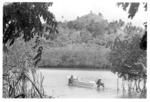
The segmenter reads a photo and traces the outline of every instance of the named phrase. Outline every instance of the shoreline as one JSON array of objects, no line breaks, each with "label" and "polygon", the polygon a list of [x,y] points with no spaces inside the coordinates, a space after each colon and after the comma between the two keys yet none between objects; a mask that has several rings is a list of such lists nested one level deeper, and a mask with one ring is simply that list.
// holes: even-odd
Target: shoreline
[{"label": "shoreline", "polygon": [[41,69],[46,69],[59,70],[86,70],[99,71],[101,70],[106,71],[111,71],[109,67],[109,70],[108,68],[104,68],[89,66],[81,66],[83,67],[79,66],[38,66],[40,70]]}]

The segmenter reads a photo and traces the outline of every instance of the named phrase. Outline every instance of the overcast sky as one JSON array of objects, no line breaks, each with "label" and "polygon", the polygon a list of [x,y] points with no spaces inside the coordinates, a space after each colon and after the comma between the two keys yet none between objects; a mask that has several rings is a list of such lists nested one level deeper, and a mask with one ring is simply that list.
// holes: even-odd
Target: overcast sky
[{"label": "overcast sky", "polygon": [[[117,7],[116,2],[117,4],[116,0],[50,0],[53,1],[53,5],[54,6],[50,7],[50,11],[53,12],[53,13],[58,21],[71,20],[77,19],[76,18],[78,15],[79,17],[84,15],[90,13],[90,11],[97,14],[100,12],[102,13],[103,17],[109,21],[121,19],[127,22],[132,21],[127,18],[127,12],[125,12],[120,8]],[[132,23],[136,24],[137,26],[141,26],[143,23],[147,18],[147,14],[145,13],[143,8],[142,5],[141,5],[139,10],[135,17],[133,18]]]}]

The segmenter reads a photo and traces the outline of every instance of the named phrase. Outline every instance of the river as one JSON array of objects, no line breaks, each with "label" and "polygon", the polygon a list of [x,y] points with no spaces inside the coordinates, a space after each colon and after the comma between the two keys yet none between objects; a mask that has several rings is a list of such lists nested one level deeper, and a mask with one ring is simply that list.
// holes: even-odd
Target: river
[{"label": "river", "polygon": [[[121,88],[122,82],[121,84],[121,79],[118,79],[116,75],[110,71],[98,70],[82,70],[76,69],[72,70],[68,69],[42,69],[42,68],[37,71],[43,74],[42,75],[44,76],[43,88],[44,87],[46,95],[53,96],[57,98],[119,98],[123,96]],[[105,88],[100,88],[100,90],[98,90],[95,88],[91,88],[75,87],[71,86],[73,87],[68,86],[68,77],[71,75],[77,76],[81,79],[87,81],[95,81],[99,78],[101,78],[105,85]],[[117,86],[119,89],[119,91],[117,91]]]}]

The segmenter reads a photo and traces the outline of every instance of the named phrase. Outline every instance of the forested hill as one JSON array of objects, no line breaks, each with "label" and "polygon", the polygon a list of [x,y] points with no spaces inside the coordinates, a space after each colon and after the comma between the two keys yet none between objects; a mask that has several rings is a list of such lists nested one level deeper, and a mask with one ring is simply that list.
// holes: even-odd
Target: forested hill
[{"label": "forested hill", "polygon": [[[112,63],[110,59],[113,59],[109,57],[111,57],[112,53],[116,47],[121,45],[122,46],[126,45],[126,42],[131,43],[132,43],[132,38],[138,39],[136,40],[139,41],[143,34],[144,30],[141,28],[134,26],[130,23],[126,24],[121,20],[110,22],[104,19],[101,13],[97,14],[92,13],[79,17],[72,21],[58,22],[58,31],[59,33],[55,35],[55,36],[48,31],[43,31],[45,37],[41,39],[41,45],[44,46],[44,51],[42,54],[42,58],[39,64],[39,66],[46,67],[76,67],[85,68],[89,67],[94,68],[94,67],[99,68],[108,69],[111,67]],[[49,39],[49,40],[44,39],[46,38]],[[123,41],[123,43],[119,42]]]},{"label": "forested hill", "polygon": [[59,22],[58,25],[59,33],[56,39],[52,40],[53,41],[48,41],[47,45],[42,57],[42,62],[41,60],[40,66],[70,66],[74,67],[85,66],[90,66],[102,68],[109,68],[110,64],[108,59],[110,53],[114,46],[115,45],[117,45],[116,41],[117,39],[122,40],[127,40],[131,39],[134,35],[138,35],[140,38],[143,34],[143,29],[138,27],[133,26],[131,23],[126,24],[121,20],[110,22],[109,22],[103,18],[102,14],[98,14],[90,13],[81,17],[77,17],[77,19],[72,21]]}]

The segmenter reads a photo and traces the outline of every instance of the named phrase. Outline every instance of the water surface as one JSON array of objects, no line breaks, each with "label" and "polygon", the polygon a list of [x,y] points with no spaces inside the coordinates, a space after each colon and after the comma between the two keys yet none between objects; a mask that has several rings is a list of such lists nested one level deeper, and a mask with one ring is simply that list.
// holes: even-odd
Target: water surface
[{"label": "water surface", "polygon": [[[44,80],[43,84],[46,94],[51,96],[51,95],[58,98],[118,98],[122,96],[122,94],[121,90],[117,91],[117,79],[118,79],[116,75],[110,71],[94,70],[82,70],[76,69],[72,70],[68,69],[39,69],[38,72],[42,73],[43,77],[44,75]],[[68,78],[70,75],[74,75],[77,76],[81,79],[87,81],[95,81],[99,78],[101,78],[105,85],[105,86],[104,90],[102,87],[100,90],[98,90],[95,88],[91,89],[93,88],[72,87],[68,86]],[[121,81],[119,78],[118,84],[118,88],[122,89],[121,88]]]}]

